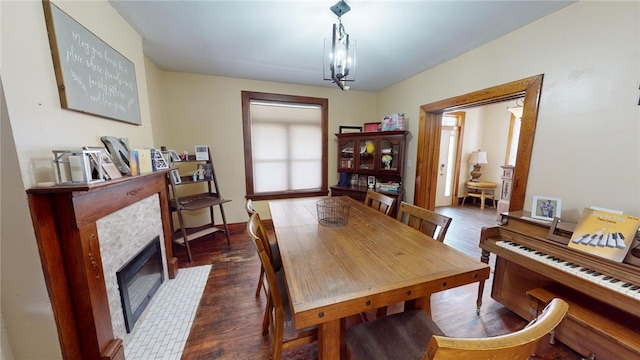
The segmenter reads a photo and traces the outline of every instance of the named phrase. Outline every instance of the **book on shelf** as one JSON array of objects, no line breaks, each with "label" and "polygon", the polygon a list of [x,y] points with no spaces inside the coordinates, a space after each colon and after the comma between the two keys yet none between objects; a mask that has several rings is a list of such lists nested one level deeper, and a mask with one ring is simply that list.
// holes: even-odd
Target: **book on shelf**
[{"label": "book on shelf", "polygon": [[400,183],[394,182],[390,182],[386,183],[381,183],[379,187],[379,190],[384,191],[398,191],[398,190],[400,187]]},{"label": "book on shelf", "polygon": [[640,226],[640,218],[636,216],[626,215],[598,209],[585,208],[569,242],[569,247],[615,261],[622,262],[631,248],[637,231]]}]

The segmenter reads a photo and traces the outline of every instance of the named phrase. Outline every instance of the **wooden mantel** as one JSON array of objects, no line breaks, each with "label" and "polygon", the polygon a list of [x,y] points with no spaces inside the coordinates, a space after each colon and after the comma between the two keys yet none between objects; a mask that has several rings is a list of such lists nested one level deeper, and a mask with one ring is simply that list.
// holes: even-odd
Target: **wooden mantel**
[{"label": "wooden mantel", "polygon": [[114,336],[103,272],[96,221],[103,217],[155,194],[158,194],[168,268],[170,278],[175,278],[177,270],[177,260],[173,256],[167,199],[166,170],[138,176],[129,176],[92,185],[74,185],[27,189],[31,215],[40,255],[45,279],[55,318],[64,359],[85,360],[89,359],[118,360],[125,358],[122,340]]}]

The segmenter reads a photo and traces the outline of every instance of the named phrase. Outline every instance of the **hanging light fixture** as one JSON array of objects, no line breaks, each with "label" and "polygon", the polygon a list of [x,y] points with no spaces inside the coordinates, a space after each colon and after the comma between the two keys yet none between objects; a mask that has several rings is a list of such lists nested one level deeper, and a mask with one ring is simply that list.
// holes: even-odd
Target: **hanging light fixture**
[{"label": "hanging light fixture", "polygon": [[324,57],[325,61],[324,70],[324,80],[329,80],[337,84],[343,90],[349,90],[347,83],[355,80],[355,40],[350,40],[349,34],[347,34],[341,21],[341,16],[350,11],[350,7],[342,0],[330,7],[331,11],[338,16],[338,24],[333,24],[332,39],[325,39],[325,44]]}]

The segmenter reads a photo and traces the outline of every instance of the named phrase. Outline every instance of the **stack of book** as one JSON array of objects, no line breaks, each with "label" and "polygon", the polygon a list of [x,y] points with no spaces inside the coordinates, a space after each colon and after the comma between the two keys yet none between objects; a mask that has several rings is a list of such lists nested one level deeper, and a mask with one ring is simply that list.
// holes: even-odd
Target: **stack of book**
[{"label": "stack of book", "polygon": [[390,182],[386,183],[381,183],[379,189],[381,191],[388,191],[392,192],[394,191],[398,191],[399,187],[400,187],[400,183],[396,182]]}]

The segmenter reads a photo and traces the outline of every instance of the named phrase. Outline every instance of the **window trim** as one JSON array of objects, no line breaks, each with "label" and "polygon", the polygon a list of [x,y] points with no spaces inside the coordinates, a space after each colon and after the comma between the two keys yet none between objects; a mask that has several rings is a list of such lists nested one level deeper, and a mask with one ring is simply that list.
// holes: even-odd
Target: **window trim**
[{"label": "window trim", "polygon": [[[303,197],[320,196],[324,196],[328,195],[328,99],[311,97],[255,92],[241,91],[242,105],[243,131],[245,173],[246,195],[246,199],[257,200],[265,200]],[[322,136],[322,151],[321,188],[318,190],[302,190],[254,193],[254,181],[251,124],[250,104],[251,100],[295,103],[321,105],[321,110],[322,122],[321,126]]]}]

